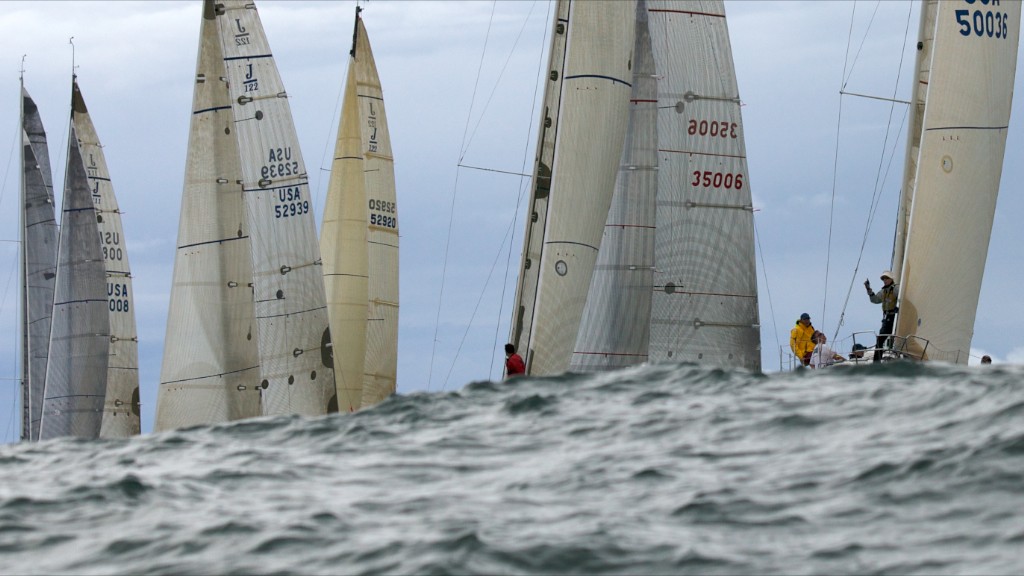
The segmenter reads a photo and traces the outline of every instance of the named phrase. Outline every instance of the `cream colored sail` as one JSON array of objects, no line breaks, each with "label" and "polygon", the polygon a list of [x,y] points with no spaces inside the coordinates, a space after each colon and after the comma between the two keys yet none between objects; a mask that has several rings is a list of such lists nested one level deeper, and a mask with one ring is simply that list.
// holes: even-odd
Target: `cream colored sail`
[{"label": "cream colored sail", "polygon": [[110,347],[110,316],[107,309],[105,265],[98,236],[97,212],[73,122],[70,129],[51,328],[39,439],[43,440],[66,436],[98,438],[103,418]]},{"label": "cream colored sail", "polygon": [[319,254],[306,173],[284,90],[253,1],[205,1],[182,211],[157,414],[157,430],[268,414],[326,414],[335,394],[332,371],[324,363],[328,353],[327,318]]},{"label": "cream colored sail", "polygon": [[78,138],[78,144],[92,195],[99,241],[106,275],[105,287],[109,317],[109,359],[107,365],[105,398],[99,436],[106,438],[125,438],[140,433],[140,403],[138,361],[138,347],[131,273],[121,217],[102,147],[77,82],[73,80],[72,93],[72,123]]},{"label": "cream colored sail", "polygon": [[368,305],[367,197],[364,176],[364,163],[355,69],[350,61],[321,233],[321,251],[323,258],[323,274],[331,331],[333,367],[339,411],[352,412],[361,408],[366,354],[367,315]]},{"label": "cream colored sail", "polygon": [[260,372],[254,300],[250,232],[243,194],[238,184],[242,179],[235,127],[213,2],[204,2],[176,252],[155,421],[155,431],[236,420],[260,415]]},{"label": "cream colored sail", "polygon": [[399,231],[394,166],[382,88],[366,30],[357,8],[355,37],[351,55],[350,67],[354,67],[368,220],[366,224],[369,272],[365,372],[362,393],[362,406],[369,406],[379,402],[396,392],[399,300]]},{"label": "cream colored sail", "polygon": [[658,75],[658,124],[659,174],[654,286],[651,320],[650,361],[685,361],[759,370],[761,358],[752,205],[739,96],[723,1],[648,0],[652,50]]},{"label": "cream colored sail", "polygon": [[[570,2],[567,22],[558,22],[568,34],[562,80],[547,221],[544,228],[543,249],[539,263],[529,262],[540,267],[535,303],[523,301],[524,289],[519,291],[516,309],[532,307],[532,328],[526,356],[528,373],[535,375],[558,374],[568,369],[614,188],[628,121],[632,74],[630,70],[634,40],[635,2],[618,0]],[[527,237],[525,249],[529,254],[531,238]],[[518,317],[512,326],[515,332],[519,323]],[[539,167],[535,174],[543,176]]]},{"label": "cream colored sail", "polygon": [[38,440],[46,372],[54,292],[59,230],[55,218],[51,170],[45,131],[36,105],[22,84],[21,103],[22,147],[21,216],[21,355],[22,385],[21,405],[22,413],[21,440],[26,441]]},{"label": "cream colored sail", "polygon": [[900,311],[895,332],[901,336],[915,336],[928,341],[925,358],[967,364],[1001,174],[1013,92],[1018,47],[1021,5],[1017,2],[939,2],[936,10],[934,38],[915,187],[901,277]]}]

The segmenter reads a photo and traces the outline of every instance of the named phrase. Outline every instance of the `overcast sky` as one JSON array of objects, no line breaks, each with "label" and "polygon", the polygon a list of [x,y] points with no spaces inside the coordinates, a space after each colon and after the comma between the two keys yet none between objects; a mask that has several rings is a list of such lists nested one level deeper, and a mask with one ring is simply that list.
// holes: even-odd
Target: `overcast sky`
[{"label": "overcast sky", "polygon": [[[537,120],[535,107],[550,10],[549,0],[449,1],[371,0],[363,13],[382,81],[395,158],[401,234],[401,288],[398,392],[454,390],[474,380],[499,378],[522,239],[520,196],[529,179],[463,168],[460,164],[510,172],[529,172]],[[889,267],[904,144],[903,105],[896,105],[888,150],[896,150],[867,246],[856,271],[877,169],[890,160],[881,154],[891,106],[885,102],[846,97],[838,132],[839,95],[852,20],[852,49],[860,54],[848,76],[848,91],[908,99],[918,23],[916,1],[859,2],[831,2],[726,1],[743,111],[749,168],[761,251],[758,256],[764,370],[775,371],[795,318],[807,311],[818,328],[833,334],[852,283],[853,288],[839,335],[879,328],[880,307],[869,304],[860,284]],[[58,200],[62,188],[69,114],[73,35],[79,83],[102,142],[121,210],[133,276],[139,334],[144,433],[152,428],[177,230],[202,2],[47,2],[0,2],[0,104],[0,184],[0,308],[0,441],[16,441],[17,311],[18,142],[18,76],[25,55],[25,84],[39,106],[47,130]],[[288,93],[320,219],[353,26],[354,1],[256,1]],[[1019,298],[1024,201],[1019,193],[1024,126],[1019,100],[1011,119],[1002,184],[975,329],[973,355],[991,354],[999,361],[1024,362],[1024,306]],[[827,250],[834,167],[838,166],[831,253]],[[895,82],[903,53],[903,80]],[[445,258],[450,221],[452,239]]]}]

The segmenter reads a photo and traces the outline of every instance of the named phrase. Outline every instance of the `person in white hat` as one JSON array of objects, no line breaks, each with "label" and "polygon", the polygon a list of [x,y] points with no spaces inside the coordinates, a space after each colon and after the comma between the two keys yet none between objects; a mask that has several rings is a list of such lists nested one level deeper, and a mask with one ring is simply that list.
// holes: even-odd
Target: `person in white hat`
[{"label": "person in white hat", "polygon": [[895,317],[898,312],[897,302],[898,298],[898,286],[894,281],[891,271],[884,271],[880,277],[883,283],[883,288],[877,293],[872,290],[869,280],[865,280],[864,284],[871,303],[882,304],[883,317],[882,324],[876,344],[876,349],[873,361],[880,361],[886,338],[893,334]]}]

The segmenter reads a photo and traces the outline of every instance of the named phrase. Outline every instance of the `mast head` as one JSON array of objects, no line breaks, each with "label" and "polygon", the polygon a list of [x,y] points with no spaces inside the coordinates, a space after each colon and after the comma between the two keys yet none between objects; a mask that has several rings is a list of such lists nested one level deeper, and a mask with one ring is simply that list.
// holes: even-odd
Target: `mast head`
[{"label": "mast head", "polygon": [[363,9],[357,4],[355,10],[355,17],[353,35],[352,46],[350,52],[350,56],[355,59],[356,53],[356,47],[358,36],[358,31],[360,23],[360,14]]}]

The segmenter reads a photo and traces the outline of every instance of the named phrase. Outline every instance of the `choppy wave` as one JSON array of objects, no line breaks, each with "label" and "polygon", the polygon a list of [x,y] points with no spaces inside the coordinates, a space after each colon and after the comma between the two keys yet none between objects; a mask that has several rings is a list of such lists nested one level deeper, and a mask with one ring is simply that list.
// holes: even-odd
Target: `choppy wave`
[{"label": "choppy wave", "polygon": [[891,573],[909,574],[1022,573],[1024,559],[1024,369],[899,364],[766,375],[688,365],[643,366],[612,373],[471,383],[458,392],[397,396],[363,413],[314,419],[272,418],[190,429],[116,442],[61,440],[0,448],[0,572],[23,574],[365,574],[396,573],[580,574]]}]

